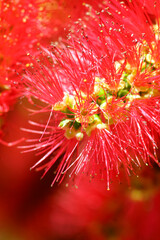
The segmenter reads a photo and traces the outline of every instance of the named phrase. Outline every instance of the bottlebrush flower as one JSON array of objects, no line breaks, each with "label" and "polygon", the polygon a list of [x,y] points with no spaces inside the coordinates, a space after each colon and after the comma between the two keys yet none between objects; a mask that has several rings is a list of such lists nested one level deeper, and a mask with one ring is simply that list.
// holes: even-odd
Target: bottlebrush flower
[{"label": "bottlebrush flower", "polygon": [[[21,148],[29,148],[24,152],[35,151],[39,151],[38,154],[44,154],[32,168],[45,169],[43,177],[46,172],[50,170],[53,165],[56,165],[55,177],[52,184],[56,181],[62,181],[66,172],[69,172],[69,176],[76,175],[81,176],[81,173],[86,173],[92,178],[96,176],[106,179],[108,189],[112,178],[119,175],[119,169],[122,165],[128,175],[135,169],[135,165],[141,166],[142,161],[147,165],[154,161],[159,165],[157,154],[158,150],[160,127],[160,110],[159,55],[157,54],[159,47],[159,29],[159,25],[152,22],[148,13],[143,14],[143,8],[138,0],[131,8],[125,7],[117,2],[109,7],[110,14],[105,16],[111,24],[110,19],[115,21],[114,13],[122,14],[120,10],[124,9],[122,18],[118,17],[115,29],[119,29],[123,23],[123,31],[117,31],[113,36],[109,34],[107,24],[103,21],[103,25],[99,25],[99,19],[104,20],[101,16],[96,18],[93,25],[93,34],[99,28],[98,36],[90,34],[91,30],[86,36],[87,27],[82,29],[78,37],[73,35],[69,36],[68,47],[61,44],[54,46],[49,50],[44,47],[41,55],[32,61],[32,70],[26,72],[26,77],[21,81],[26,87],[28,93],[39,99],[47,104],[45,108],[39,107],[38,112],[49,112],[49,117],[46,124],[31,122],[31,124],[39,130],[26,130],[40,135],[37,139],[28,140],[31,144]],[[141,27],[136,31],[137,26],[133,27],[131,32],[130,27],[135,16],[134,9],[139,10],[140,14],[140,20],[149,22],[145,35],[141,33]],[[127,33],[127,38],[123,33]],[[91,43],[90,48],[88,43]]]}]

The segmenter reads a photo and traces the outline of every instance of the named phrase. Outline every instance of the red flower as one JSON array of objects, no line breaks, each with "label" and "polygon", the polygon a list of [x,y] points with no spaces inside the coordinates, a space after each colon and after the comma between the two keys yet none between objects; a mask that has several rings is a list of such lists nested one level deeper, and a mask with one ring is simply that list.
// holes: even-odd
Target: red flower
[{"label": "red flower", "polygon": [[[57,47],[53,46],[50,50],[44,48],[44,52],[35,60],[31,63],[33,68],[31,72],[27,72],[23,82],[27,88],[28,93],[34,96],[47,104],[45,108],[40,108],[39,112],[50,112],[47,124],[31,122],[31,124],[40,130],[27,130],[40,135],[37,139],[29,140],[32,144],[23,148],[31,148],[25,151],[41,151],[37,154],[43,154],[43,156],[34,166],[42,165],[37,169],[45,168],[45,174],[53,165],[57,166],[53,183],[63,179],[66,172],[69,171],[69,176],[75,174],[81,176],[80,172],[89,174],[91,178],[97,176],[107,179],[107,187],[109,190],[110,180],[113,175],[119,176],[119,168],[123,165],[127,174],[134,170],[134,165],[141,166],[142,161],[148,165],[153,159],[158,165],[157,150],[159,141],[160,123],[160,117],[159,106],[160,102],[159,67],[159,58],[156,53],[159,48],[159,31],[153,31],[153,29],[157,29],[159,25],[153,24],[148,14],[143,12],[142,6],[138,1],[129,8],[116,2],[110,5],[110,7],[106,14],[105,19],[112,24],[111,20],[116,22],[116,29],[120,29],[123,23],[123,31],[117,31],[113,36],[109,34],[107,25],[103,18],[104,10],[100,19],[95,14],[93,25],[88,28],[84,26],[78,35],[73,33],[69,38],[67,47],[60,43]],[[142,25],[136,26],[129,30],[135,15],[134,9],[139,12],[139,21],[142,21]],[[121,10],[123,10],[123,18],[119,18],[115,20],[116,16],[122,14]],[[39,64],[36,62],[43,58],[44,64]],[[95,31],[100,31],[96,39]],[[147,28],[145,24],[145,21],[149,22]],[[145,29],[145,35],[140,31]],[[46,56],[50,60],[47,64]],[[93,28],[93,35],[90,34]],[[110,32],[114,32],[112,28]]]}]

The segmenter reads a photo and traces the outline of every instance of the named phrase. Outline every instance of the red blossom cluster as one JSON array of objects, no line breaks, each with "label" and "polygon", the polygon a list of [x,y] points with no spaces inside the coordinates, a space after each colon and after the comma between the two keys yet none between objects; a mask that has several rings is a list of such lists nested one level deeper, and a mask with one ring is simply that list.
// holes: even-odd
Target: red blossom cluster
[{"label": "red blossom cluster", "polygon": [[28,131],[39,134],[37,138],[28,140],[30,144],[23,146],[25,152],[35,151],[43,157],[32,167],[39,169],[45,169],[44,174],[55,167],[55,175],[52,185],[57,181],[61,182],[67,172],[70,177],[78,179],[77,175],[88,174],[91,178],[98,177],[106,180],[108,190],[110,186],[110,181],[119,176],[119,169],[123,168],[127,175],[135,171],[136,167],[141,167],[143,161],[147,166],[154,161],[159,165],[158,152],[160,125],[159,96],[160,92],[159,71],[159,2],[157,1],[152,8],[143,1],[105,1],[101,4],[93,5],[83,4],[87,9],[87,17],[77,20],[72,26],[67,39],[62,39],[55,43],[52,43],[50,47],[43,45],[35,57],[31,52],[30,67],[24,74],[20,81],[20,86],[26,88],[26,94],[42,101],[43,105],[37,103],[37,113],[48,113],[48,118],[46,122],[30,122],[33,127]]},{"label": "red blossom cluster", "polygon": [[[144,240],[159,239],[159,173],[160,105],[160,0],[155,1],[147,0],[106,0],[102,1],[92,0],[80,1],[52,0],[1,0],[0,5],[0,131],[1,136],[0,141],[0,166],[3,170],[0,179],[0,239],[11,239],[16,238],[24,240],[62,239],[119,240],[129,240],[140,239]],[[29,172],[30,167],[36,171]],[[44,171],[42,177],[40,169]]]}]

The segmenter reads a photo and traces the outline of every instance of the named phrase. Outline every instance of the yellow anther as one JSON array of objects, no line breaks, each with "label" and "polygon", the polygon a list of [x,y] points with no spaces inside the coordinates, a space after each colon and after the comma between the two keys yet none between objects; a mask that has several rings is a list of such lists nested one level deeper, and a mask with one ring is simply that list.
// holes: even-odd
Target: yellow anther
[{"label": "yellow anther", "polygon": [[107,105],[106,101],[104,102],[100,105],[100,108],[106,110]]},{"label": "yellow anther", "polygon": [[133,68],[132,67],[128,62],[125,67],[125,69],[127,73],[131,73]]},{"label": "yellow anther", "polygon": [[55,103],[55,105],[53,106],[53,110],[58,111],[65,111],[66,110],[66,106],[64,102],[59,102]]},{"label": "yellow anther", "polygon": [[113,100],[113,96],[109,96],[108,98],[107,96],[107,103],[111,103]]},{"label": "yellow anther", "polygon": [[148,53],[146,56],[146,61],[149,63],[153,63],[154,65],[155,62],[152,55]]},{"label": "yellow anther", "polygon": [[125,88],[125,82],[122,80],[120,80],[117,90],[119,90]]},{"label": "yellow anther", "polygon": [[70,95],[67,93],[66,92],[64,98],[63,96],[63,101],[64,105],[71,107],[73,107],[75,102],[74,97],[75,96]]},{"label": "yellow anther", "polygon": [[135,95],[128,94],[126,98],[129,99],[130,103],[131,102],[136,99],[140,99],[141,97],[139,94]]},{"label": "yellow anther", "polygon": [[76,133],[76,130],[73,128],[70,128],[66,129],[66,130],[65,134],[64,134],[67,139],[71,139],[71,138],[75,137]]},{"label": "yellow anther", "polygon": [[115,61],[114,65],[117,72],[121,67],[121,63],[117,61]]},{"label": "yellow anther", "polygon": [[104,112],[103,114],[108,123],[112,123],[113,121],[112,122],[112,117],[108,112]]},{"label": "yellow anther", "polygon": [[72,121],[69,119],[65,119],[61,121],[59,125],[60,128],[64,129],[68,129],[68,124]]},{"label": "yellow anther", "polygon": [[106,82],[105,78],[103,78],[95,77],[95,86],[93,87],[97,87],[97,86],[106,90],[110,90],[110,88],[108,84]]},{"label": "yellow anther", "polygon": [[101,81],[99,77],[95,77],[95,82],[100,83],[98,82],[102,82]]},{"label": "yellow anther", "polygon": [[127,80],[130,84],[134,81],[136,74],[136,72],[133,72],[127,76]]},{"label": "yellow anther", "polygon": [[75,136],[78,141],[81,141],[83,139],[84,135],[82,132],[78,132],[78,134],[77,132]]},{"label": "yellow anther", "polygon": [[104,129],[109,129],[109,128],[108,124],[104,123],[100,123],[102,124],[97,124],[97,129],[101,130]]},{"label": "yellow anther", "polygon": [[89,124],[93,122],[94,120],[94,116],[93,115],[91,116],[82,116],[84,115],[78,116],[76,118],[76,114],[75,116],[75,120],[80,123],[85,124]]}]

